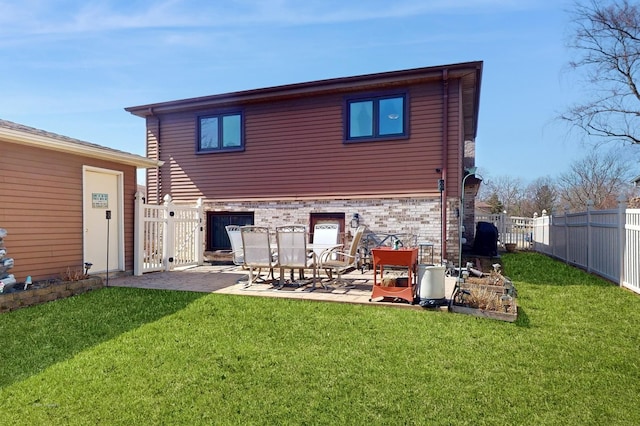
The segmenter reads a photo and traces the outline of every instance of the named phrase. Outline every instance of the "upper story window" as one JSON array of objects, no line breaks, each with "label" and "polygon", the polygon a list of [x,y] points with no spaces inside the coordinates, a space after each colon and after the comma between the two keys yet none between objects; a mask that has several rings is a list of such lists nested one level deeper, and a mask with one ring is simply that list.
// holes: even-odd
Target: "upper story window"
[{"label": "upper story window", "polygon": [[236,112],[231,113],[203,116],[198,118],[198,152],[236,151],[244,149],[243,131],[243,118],[241,113]]},{"label": "upper story window", "polygon": [[406,112],[406,95],[391,95],[389,96],[384,96],[354,99],[347,100],[347,118],[346,141],[372,140],[376,140],[403,137],[407,137]]}]

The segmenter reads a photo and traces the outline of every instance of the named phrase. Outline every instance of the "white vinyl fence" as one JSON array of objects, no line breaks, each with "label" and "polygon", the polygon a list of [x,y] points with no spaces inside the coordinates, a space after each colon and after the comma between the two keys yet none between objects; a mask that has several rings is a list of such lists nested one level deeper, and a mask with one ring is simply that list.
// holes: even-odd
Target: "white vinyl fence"
[{"label": "white vinyl fence", "polygon": [[493,223],[496,227],[498,231],[498,238],[501,245],[511,243],[516,244],[517,249],[530,249],[532,244],[533,232],[533,218],[508,216],[504,212],[499,214],[490,214],[484,215],[480,214],[476,214],[475,222],[486,222]]},{"label": "white vinyl fence", "polygon": [[204,213],[200,199],[195,207],[174,204],[169,195],[165,196],[163,205],[145,205],[142,193],[138,192],[136,196],[135,207],[135,243],[134,275],[141,275],[146,272],[167,271],[180,267],[203,264],[203,219]]},{"label": "white vinyl fence", "polygon": [[541,252],[606,278],[634,291],[640,293],[640,209],[626,209],[625,202],[620,202],[619,208],[611,210],[593,210],[590,203],[585,212],[571,213],[565,211],[563,215],[544,216],[533,218],[533,232],[534,250]]}]

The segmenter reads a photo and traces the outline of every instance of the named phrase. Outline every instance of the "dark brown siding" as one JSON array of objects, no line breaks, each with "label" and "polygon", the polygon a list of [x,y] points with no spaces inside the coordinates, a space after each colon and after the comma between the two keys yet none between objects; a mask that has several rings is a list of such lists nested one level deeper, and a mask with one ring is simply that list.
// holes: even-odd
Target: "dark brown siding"
[{"label": "dark brown siding", "polygon": [[81,268],[83,260],[83,225],[82,204],[83,200],[82,165],[124,171],[124,198],[125,270],[133,270],[134,198],[136,187],[136,171],[134,167],[15,144],[0,141],[0,228],[7,228],[8,235],[5,242],[8,256],[14,258],[15,266],[10,272],[21,282],[28,274],[37,279],[58,276],[69,268]]},{"label": "dark brown siding", "polygon": [[[390,195],[437,193],[438,168],[442,168],[442,122],[443,108],[442,83],[435,82],[398,89],[407,93],[410,104],[410,138],[403,140],[343,144],[343,111],[344,97],[338,94],[295,100],[253,104],[243,106],[245,121],[245,151],[196,155],[197,113],[185,113],[160,116],[160,129],[149,134],[149,153],[155,150],[155,137],[160,134],[160,159],[166,162],[161,168],[161,185],[159,198],[168,193],[176,200],[192,201],[200,197],[212,199],[229,199]],[[449,178],[456,180],[459,154],[462,144],[460,119],[461,113],[458,81],[453,79],[450,83],[448,139]],[[156,183],[152,178],[148,181],[150,195],[155,190]],[[449,196],[456,195],[455,189],[450,187]]]}]

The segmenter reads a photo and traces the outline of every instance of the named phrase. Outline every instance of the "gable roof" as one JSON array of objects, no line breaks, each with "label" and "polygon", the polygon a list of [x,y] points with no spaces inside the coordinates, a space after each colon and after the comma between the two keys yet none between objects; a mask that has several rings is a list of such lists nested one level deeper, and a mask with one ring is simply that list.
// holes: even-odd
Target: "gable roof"
[{"label": "gable roof", "polygon": [[15,143],[27,146],[79,155],[105,160],[111,161],[141,168],[153,168],[162,165],[162,162],[138,155],[91,143],[31,127],[5,120],[0,119],[0,141]]},{"label": "gable roof", "polygon": [[143,118],[160,114],[192,111],[207,108],[298,98],[331,93],[347,93],[354,90],[376,90],[406,84],[439,81],[445,78],[461,80],[462,88],[463,116],[466,141],[475,139],[477,131],[481,78],[483,61],[453,64],[363,75],[322,80],[250,90],[150,104],[125,108],[130,113]]}]

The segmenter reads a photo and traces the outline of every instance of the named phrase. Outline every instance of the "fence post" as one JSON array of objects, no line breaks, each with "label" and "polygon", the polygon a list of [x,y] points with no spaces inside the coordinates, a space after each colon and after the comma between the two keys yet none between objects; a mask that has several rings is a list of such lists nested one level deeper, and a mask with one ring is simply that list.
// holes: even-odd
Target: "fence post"
[{"label": "fence post", "polygon": [[586,246],[587,254],[587,272],[591,274],[592,256],[593,250],[591,249],[592,245],[592,233],[591,214],[594,204],[594,200],[587,200],[586,224],[587,230],[587,248]]},{"label": "fence post", "polygon": [[563,256],[564,256],[565,263],[569,263],[569,235],[568,216],[570,207],[569,206],[565,206],[564,213],[564,222],[565,244],[565,252]]},{"label": "fence post", "polygon": [[538,228],[538,222],[537,217],[538,219],[538,213],[534,211],[533,218],[533,222],[532,242],[531,240],[533,251],[537,251]]},{"label": "fence post", "polygon": [[134,275],[138,276],[142,275],[144,264],[144,204],[145,200],[142,192],[138,191],[135,195],[134,224]]},{"label": "fence post", "polygon": [[204,230],[203,222],[204,214],[204,209],[203,202],[202,198],[198,198],[196,205],[198,212],[197,214],[199,223],[198,229],[196,231],[196,256],[197,264],[201,267],[204,263],[204,250],[203,246],[204,242],[203,234]]},{"label": "fence post", "polygon": [[625,279],[626,255],[626,216],[626,209],[627,205],[625,196],[621,195],[618,198],[618,219],[619,245],[618,247],[619,253],[618,257],[619,261],[619,280],[618,284],[622,287]]},{"label": "fence post", "polygon": [[172,197],[168,194],[164,196],[164,214],[165,216],[163,234],[163,251],[164,255],[163,262],[165,271],[170,271],[174,260],[175,252],[174,222],[173,219],[175,213],[172,209],[173,206]]}]

